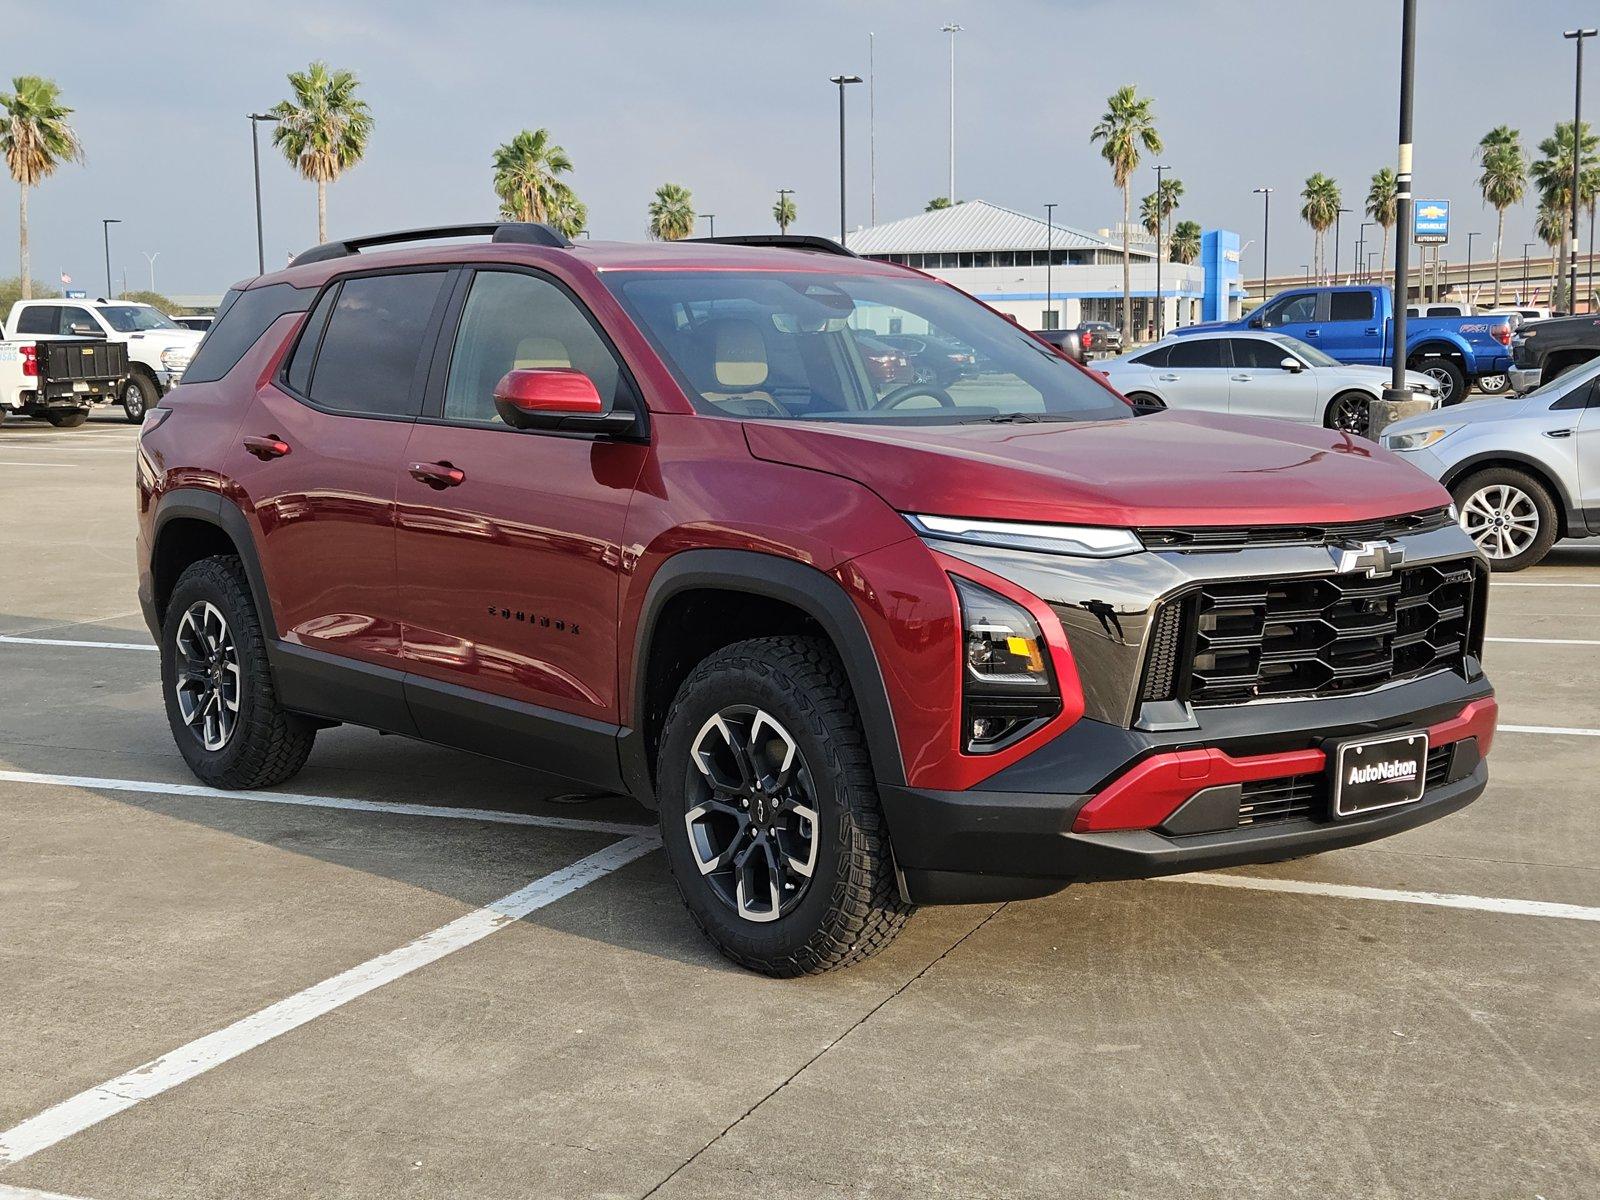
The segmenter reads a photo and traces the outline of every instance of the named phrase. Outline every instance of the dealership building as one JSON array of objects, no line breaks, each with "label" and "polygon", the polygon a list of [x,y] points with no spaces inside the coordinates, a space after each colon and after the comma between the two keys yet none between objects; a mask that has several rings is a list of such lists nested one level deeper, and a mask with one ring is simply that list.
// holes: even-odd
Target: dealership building
[{"label": "dealership building", "polygon": [[[864,257],[907,264],[949,281],[1031,328],[1066,328],[1091,319],[1120,324],[1123,299],[1121,234],[1096,233],[1011,210],[982,200],[974,200],[854,231],[847,236],[847,247]],[[1237,318],[1244,291],[1240,280],[1238,235],[1219,230],[1203,233],[1201,256],[1194,264],[1161,263],[1160,293],[1167,329],[1200,321]],[[1133,328],[1153,328],[1157,290],[1154,240],[1142,231],[1130,243]]]}]

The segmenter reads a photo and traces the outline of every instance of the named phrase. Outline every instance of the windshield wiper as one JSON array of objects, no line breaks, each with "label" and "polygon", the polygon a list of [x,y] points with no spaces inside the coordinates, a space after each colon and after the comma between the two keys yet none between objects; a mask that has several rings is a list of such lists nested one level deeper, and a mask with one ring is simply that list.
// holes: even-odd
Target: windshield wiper
[{"label": "windshield wiper", "polygon": [[1041,419],[1038,415],[1020,412],[996,414],[963,423],[993,423],[997,424],[1014,423],[1038,423]]}]

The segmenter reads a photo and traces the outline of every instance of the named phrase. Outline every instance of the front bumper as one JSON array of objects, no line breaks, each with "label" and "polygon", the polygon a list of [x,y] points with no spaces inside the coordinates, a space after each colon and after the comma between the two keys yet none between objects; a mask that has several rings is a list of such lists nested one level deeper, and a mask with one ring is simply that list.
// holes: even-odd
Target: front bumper
[{"label": "front bumper", "polygon": [[[975,789],[955,792],[880,785],[905,897],[917,903],[975,903],[1043,896],[1080,881],[1142,878],[1208,868],[1277,861],[1382,838],[1449,814],[1476,799],[1487,785],[1486,754],[1496,714],[1488,682],[1443,671],[1367,694],[1204,710],[1201,728],[1161,733],[1125,729],[1087,718]],[[1433,748],[1451,746],[1441,777],[1414,803],[1351,819],[1333,821],[1326,809],[1280,820],[1241,824],[1236,777],[1284,778],[1316,772],[1323,742],[1338,737],[1429,729]],[[1104,828],[1107,802],[1122,806],[1121,828]]]}]

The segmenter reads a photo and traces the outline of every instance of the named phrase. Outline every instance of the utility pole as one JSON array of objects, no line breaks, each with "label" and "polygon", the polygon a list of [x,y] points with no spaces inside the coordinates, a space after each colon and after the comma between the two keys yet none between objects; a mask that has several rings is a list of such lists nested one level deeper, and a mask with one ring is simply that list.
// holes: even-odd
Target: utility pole
[{"label": "utility pole", "polygon": [[[1583,44],[1586,39],[1596,36],[1600,30],[1581,28],[1564,32],[1563,38],[1575,41],[1576,47],[1573,135],[1573,169],[1570,212],[1571,232],[1567,308],[1568,312],[1576,312],[1576,299],[1579,197],[1582,162],[1581,111],[1583,56]],[[1593,246],[1591,241],[1590,251],[1592,256]]]},{"label": "utility pole", "polygon": [[112,278],[109,249],[109,225],[115,223],[121,223],[121,219],[102,219],[105,256],[106,284],[106,298],[111,299],[113,295]]},{"label": "utility pole", "polygon": [[845,245],[847,233],[846,212],[846,139],[845,116],[845,89],[847,85],[864,82],[859,75],[841,75],[830,77],[830,81],[838,86],[839,97],[840,209],[840,244]]},{"label": "utility pole", "polygon": [[1269,263],[1268,256],[1268,250],[1270,227],[1270,196],[1274,189],[1270,187],[1259,187],[1252,190],[1254,194],[1261,194],[1263,198],[1263,257],[1261,274],[1262,278],[1262,292],[1261,303],[1265,305],[1267,298],[1267,283]]},{"label": "utility pole", "polygon": [[1397,404],[1410,398],[1405,379],[1405,357],[1400,348],[1407,346],[1406,335],[1409,263],[1408,256],[1412,216],[1413,130],[1413,80],[1415,56],[1415,32],[1416,0],[1402,0],[1402,15],[1397,165],[1395,271],[1393,285],[1394,331],[1390,386],[1385,390],[1384,399]]},{"label": "utility pole", "polygon": [[1047,219],[1047,293],[1045,323],[1044,328],[1049,329],[1058,328],[1058,324],[1054,319],[1055,313],[1053,305],[1053,209],[1059,205],[1055,203],[1045,203]]},{"label": "utility pole", "polygon": [[964,27],[954,22],[948,22],[940,31],[949,35],[949,159],[948,200],[953,207],[956,203],[955,182],[956,114],[956,34],[962,31]]}]

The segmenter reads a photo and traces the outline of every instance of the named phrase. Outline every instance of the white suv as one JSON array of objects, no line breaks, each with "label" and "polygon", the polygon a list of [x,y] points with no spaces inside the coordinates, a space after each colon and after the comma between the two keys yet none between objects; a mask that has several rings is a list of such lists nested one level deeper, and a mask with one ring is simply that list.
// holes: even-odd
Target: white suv
[{"label": "white suv", "polygon": [[92,337],[126,345],[130,373],[120,386],[118,397],[130,422],[141,422],[146,410],[179,381],[204,334],[183,328],[153,306],[139,302],[50,298],[17,301],[4,326],[14,336],[25,336],[40,340],[65,337]]}]

